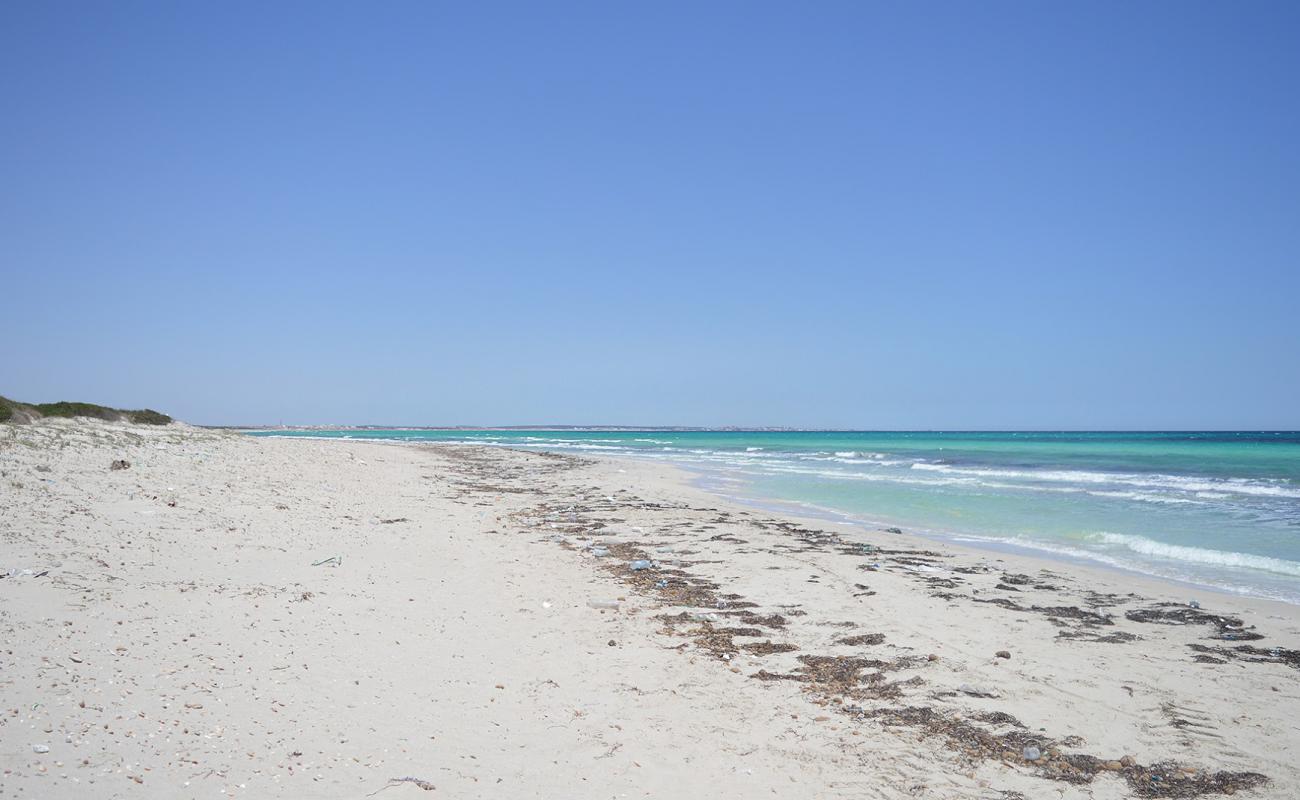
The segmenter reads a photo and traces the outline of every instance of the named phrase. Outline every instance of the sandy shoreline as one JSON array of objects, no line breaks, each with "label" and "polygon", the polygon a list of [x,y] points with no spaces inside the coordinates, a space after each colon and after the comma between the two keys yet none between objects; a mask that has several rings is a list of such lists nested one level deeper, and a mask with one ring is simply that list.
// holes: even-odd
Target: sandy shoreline
[{"label": "sandy shoreline", "polygon": [[428,797],[798,796],[803,797],[1180,797],[1222,792],[1280,798],[1300,795],[1300,771],[1290,755],[1300,742],[1300,608],[1205,591],[1196,610],[1180,585],[759,510],[710,495],[672,466],[466,446],[259,438],[173,426],[157,429],[84,422],[0,427],[0,560],[3,652],[0,797]]},{"label": "sandy shoreline", "polygon": [[[1157,597],[1172,598],[1175,602],[1204,601],[1208,595],[1216,604],[1232,606],[1236,600],[1247,600],[1246,609],[1263,613],[1300,616],[1300,605],[1275,598],[1231,590],[1226,587],[1146,573],[1119,565],[1093,560],[1080,555],[1037,549],[1029,545],[1021,545],[940,531],[915,531],[909,528],[901,533],[915,546],[930,545],[960,557],[980,560],[1001,559],[1018,569],[1043,569],[1064,571],[1076,579],[1100,582]],[[834,509],[802,506],[798,503],[741,494],[728,493],[706,485],[712,476],[682,467],[677,468],[686,475],[679,481],[684,486],[699,490],[730,505],[800,520],[809,525],[831,526],[840,529],[890,530],[892,526],[871,524]],[[636,459],[595,456],[590,458],[620,464]],[[900,530],[907,523],[899,522]]]}]

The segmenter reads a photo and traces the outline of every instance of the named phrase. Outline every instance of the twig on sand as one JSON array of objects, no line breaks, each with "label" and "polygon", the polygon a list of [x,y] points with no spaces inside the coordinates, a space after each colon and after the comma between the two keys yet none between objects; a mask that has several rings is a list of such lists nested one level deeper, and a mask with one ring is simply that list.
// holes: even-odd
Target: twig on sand
[{"label": "twig on sand", "polygon": [[429,781],[414,777],[389,778],[389,783],[366,796],[373,796],[386,789],[391,787],[396,784],[405,782],[412,783],[426,791],[433,791],[436,787]]}]

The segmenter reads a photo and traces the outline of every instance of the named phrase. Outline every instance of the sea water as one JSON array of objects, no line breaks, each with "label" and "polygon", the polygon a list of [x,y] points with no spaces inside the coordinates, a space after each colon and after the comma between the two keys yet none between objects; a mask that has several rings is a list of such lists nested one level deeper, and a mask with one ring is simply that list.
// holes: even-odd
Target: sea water
[{"label": "sea water", "polygon": [[707,488],[741,499],[787,504],[871,526],[898,526],[912,532],[980,545],[1025,549],[1060,558],[1081,559],[1141,573],[1241,593],[1300,603],[1300,432],[825,432],[536,430],[532,431],[370,430],[335,431],[262,431],[257,434],[475,442],[496,446],[625,456],[671,462],[693,469]]}]

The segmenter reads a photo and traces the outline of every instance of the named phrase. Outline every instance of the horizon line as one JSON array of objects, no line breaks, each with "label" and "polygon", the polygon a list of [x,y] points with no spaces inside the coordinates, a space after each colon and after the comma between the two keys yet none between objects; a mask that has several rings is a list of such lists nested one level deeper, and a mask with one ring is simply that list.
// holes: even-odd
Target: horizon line
[{"label": "horizon line", "polygon": [[1054,428],[862,428],[722,425],[718,426],[669,425],[555,424],[491,425],[393,425],[329,423],[325,424],[221,425],[200,425],[196,427],[262,431],[284,430],[465,431],[566,431],[645,432],[816,433],[1174,433],[1233,433],[1300,434],[1300,429],[1276,428]]}]

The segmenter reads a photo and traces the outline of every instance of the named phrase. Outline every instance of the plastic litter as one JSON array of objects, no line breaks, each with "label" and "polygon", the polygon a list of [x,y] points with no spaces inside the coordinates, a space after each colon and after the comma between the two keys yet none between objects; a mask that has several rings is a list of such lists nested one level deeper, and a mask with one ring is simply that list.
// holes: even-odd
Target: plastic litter
[{"label": "plastic litter", "polygon": [[48,753],[51,749],[46,745],[39,744],[31,746],[34,752],[40,754]]},{"label": "plastic litter", "polygon": [[1026,746],[1023,750],[1022,754],[1025,759],[1029,761],[1037,761],[1041,756],[1041,752],[1039,748],[1035,746]]},{"label": "plastic litter", "polygon": [[1193,609],[1198,609],[1201,607],[1199,602],[1195,600],[1189,601],[1188,606]]},{"label": "plastic litter", "polygon": [[617,610],[619,607],[619,602],[611,600],[593,600],[595,599],[586,601],[588,606],[594,609],[610,609]]},{"label": "plastic litter", "polygon": [[640,571],[650,569],[652,568],[652,564],[649,560],[639,559],[631,562],[629,566],[632,571]]}]

